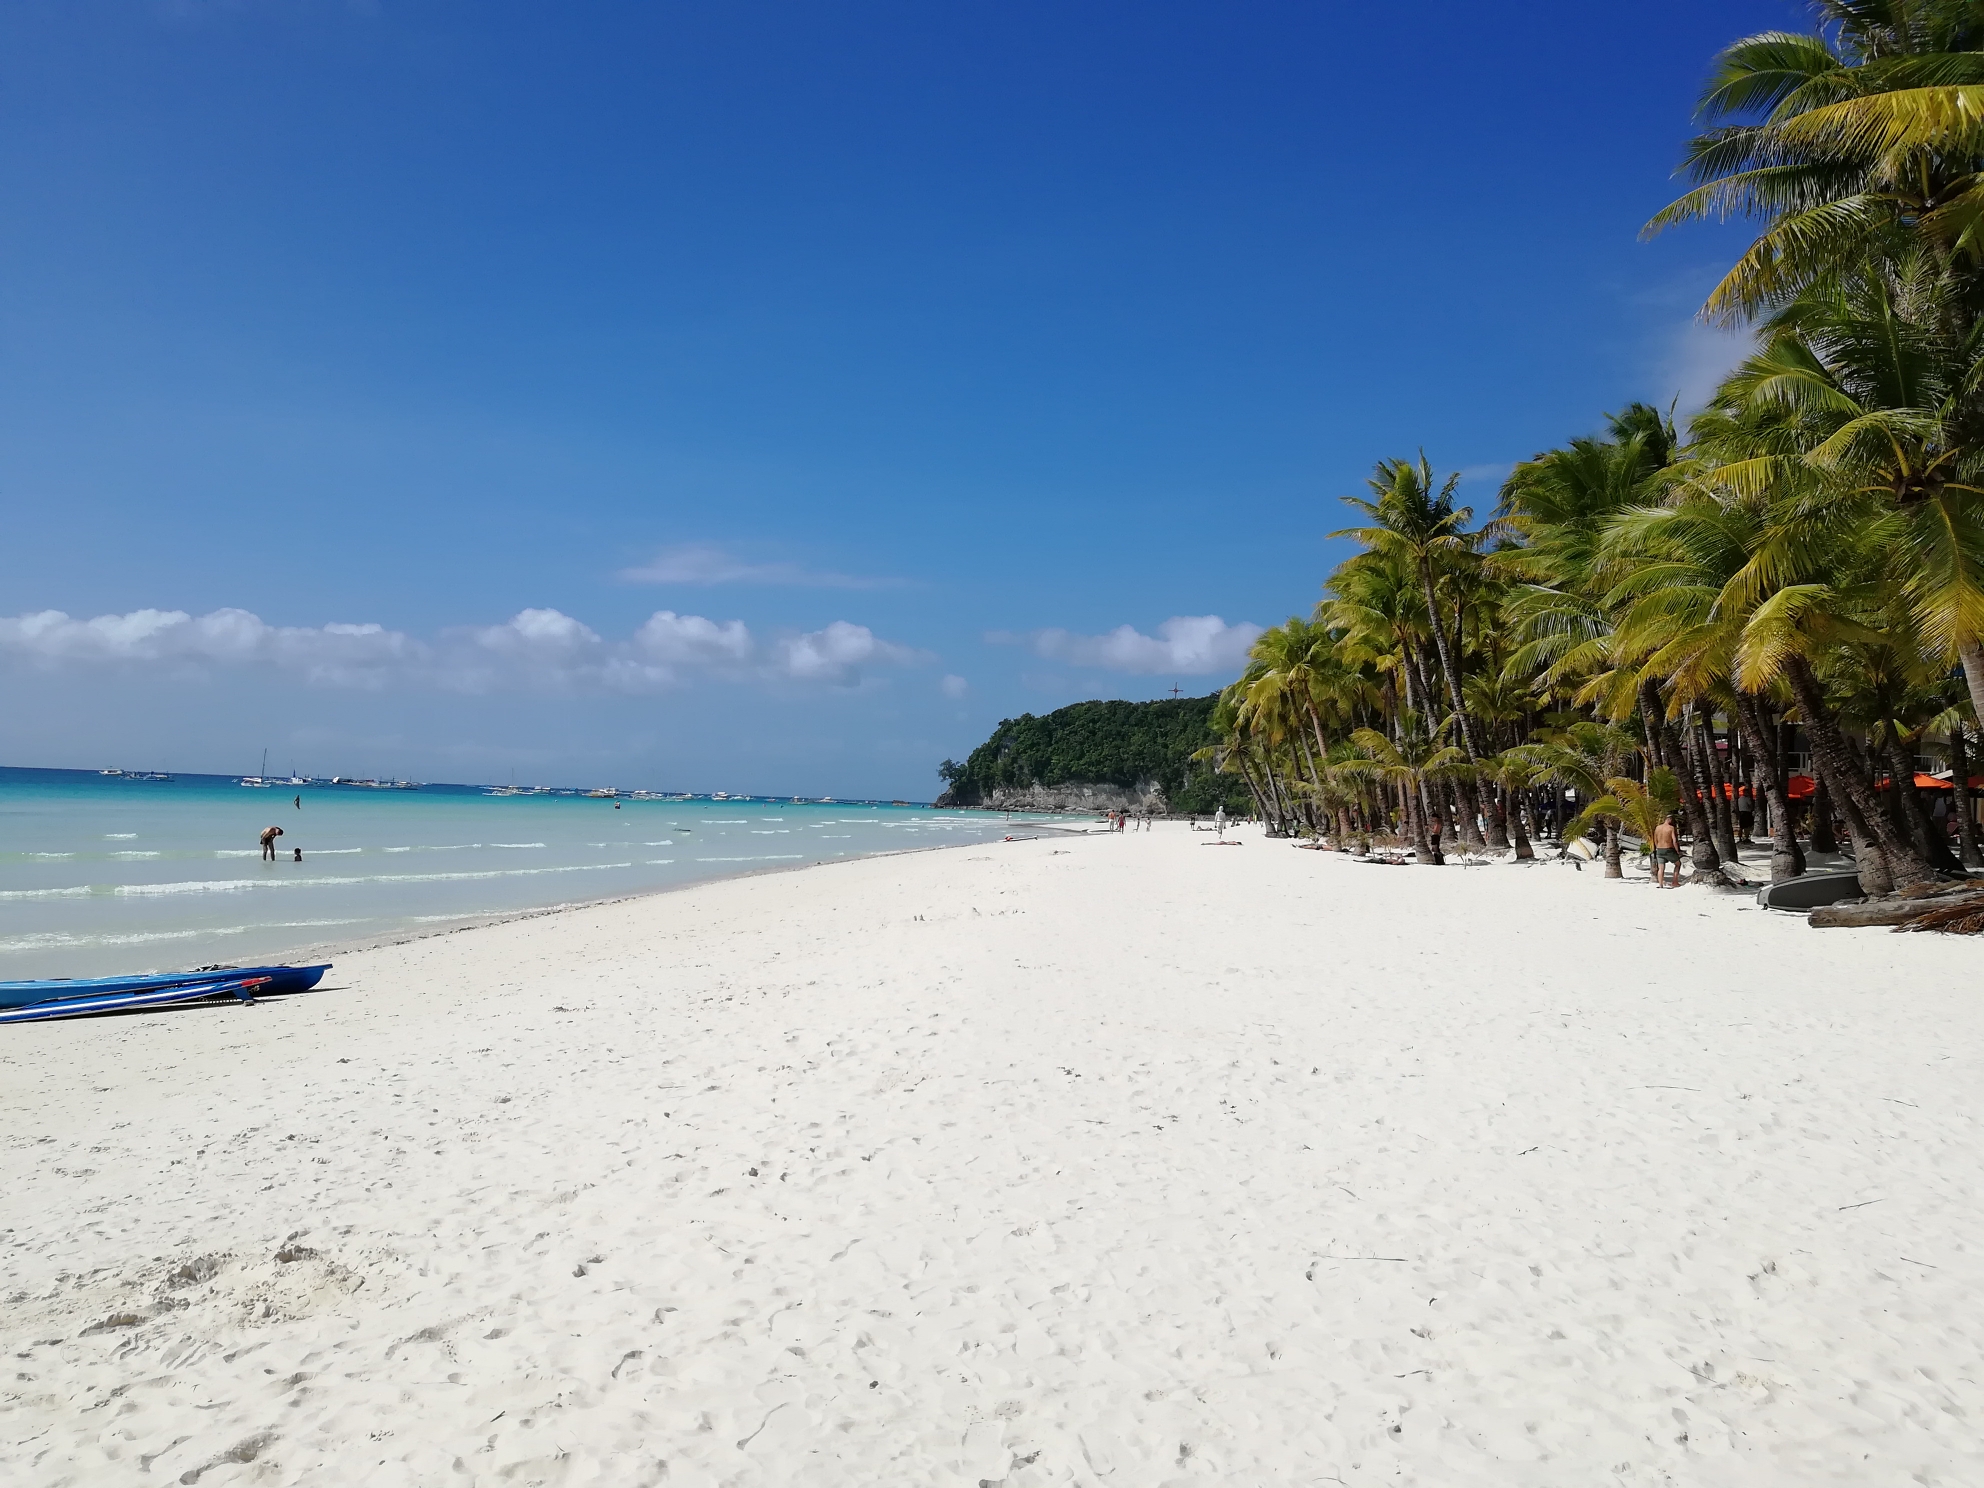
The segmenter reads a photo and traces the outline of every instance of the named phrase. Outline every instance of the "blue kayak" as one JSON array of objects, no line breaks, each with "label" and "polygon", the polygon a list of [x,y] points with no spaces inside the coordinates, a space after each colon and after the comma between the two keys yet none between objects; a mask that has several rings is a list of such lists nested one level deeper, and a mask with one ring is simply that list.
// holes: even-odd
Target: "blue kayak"
[{"label": "blue kayak", "polygon": [[76,999],[159,992],[195,984],[258,978],[268,979],[257,990],[270,996],[313,989],[329,968],[329,963],[315,966],[273,966],[213,969],[119,977],[0,982],[0,1009]]},{"label": "blue kayak", "polygon": [[241,1002],[253,1004],[253,992],[266,990],[273,979],[265,975],[229,975],[216,979],[210,975],[208,980],[143,990],[68,997],[0,1009],[0,1023],[28,1022],[134,1010],[231,994]]}]

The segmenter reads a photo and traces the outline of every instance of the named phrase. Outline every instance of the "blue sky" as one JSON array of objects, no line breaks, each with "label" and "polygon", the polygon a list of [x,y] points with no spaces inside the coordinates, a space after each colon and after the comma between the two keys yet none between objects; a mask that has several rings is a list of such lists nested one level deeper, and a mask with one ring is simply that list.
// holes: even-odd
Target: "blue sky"
[{"label": "blue sky", "polygon": [[529,4],[506,0],[15,0],[0,15],[0,631],[0,762],[248,770],[260,757],[314,771],[928,798],[938,760],[970,749],[1000,718],[1091,697],[1213,690],[1250,632],[1311,606],[1336,555],[1326,537],[1375,459],[1424,449],[1487,509],[1500,471],[1634,398],[1686,399],[1732,356],[1691,314],[1744,237],[1740,227],[1636,235],[1676,190],[1671,174],[1709,58],[1736,35],[1806,20],[1801,6],[1756,0],[1370,7],[1306,4]]}]

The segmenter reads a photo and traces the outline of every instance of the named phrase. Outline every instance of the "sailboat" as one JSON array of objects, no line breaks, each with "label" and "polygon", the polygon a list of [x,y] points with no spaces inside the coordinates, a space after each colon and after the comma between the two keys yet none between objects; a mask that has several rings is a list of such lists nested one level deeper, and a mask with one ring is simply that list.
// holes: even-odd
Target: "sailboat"
[{"label": "sailboat", "polygon": [[266,747],[263,753],[260,773],[252,776],[242,777],[239,782],[240,786],[252,788],[269,788],[271,783],[267,778],[267,763],[268,751]]}]

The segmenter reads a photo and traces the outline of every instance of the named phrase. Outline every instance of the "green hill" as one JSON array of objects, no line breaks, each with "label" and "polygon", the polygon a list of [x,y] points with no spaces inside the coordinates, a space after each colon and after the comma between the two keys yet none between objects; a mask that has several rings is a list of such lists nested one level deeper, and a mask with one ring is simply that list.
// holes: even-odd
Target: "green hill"
[{"label": "green hill", "polygon": [[1214,775],[1206,763],[1191,760],[1192,753],[1214,742],[1209,722],[1218,695],[1144,702],[1092,701],[1075,704],[1042,716],[1029,714],[1005,721],[961,764],[948,760],[938,769],[948,788],[937,804],[967,807],[1035,805],[1075,807],[1138,804],[1159,789],[1173,812],[1210,814],[1223,800],[1229,812],[1245,812],[1250,806],[1244,785],[1235,777]]}]

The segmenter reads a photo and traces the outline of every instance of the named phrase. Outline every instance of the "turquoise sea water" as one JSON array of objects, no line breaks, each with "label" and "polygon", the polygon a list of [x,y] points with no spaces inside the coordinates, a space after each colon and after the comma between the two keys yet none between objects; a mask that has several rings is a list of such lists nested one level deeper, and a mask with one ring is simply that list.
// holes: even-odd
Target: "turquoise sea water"
[{"label": "turquoise sea water", "polygon": [[[278,958],[305,947],[462,923],[485,916],[599,899],[748,872],[929,846],[996,839],[1012,827],[1002,816],[883,805],[775,802],[763,799],[607,800],[569,794],[497,796],[480,787],[429,786],[410,791],[324,786],[242,787],[235,777],[197,776],[154,782],[87,772],[0,768],[0,979],[97,975]],[[261,862],[258,834],[267,824],[284,827],[278,862]]]}]

